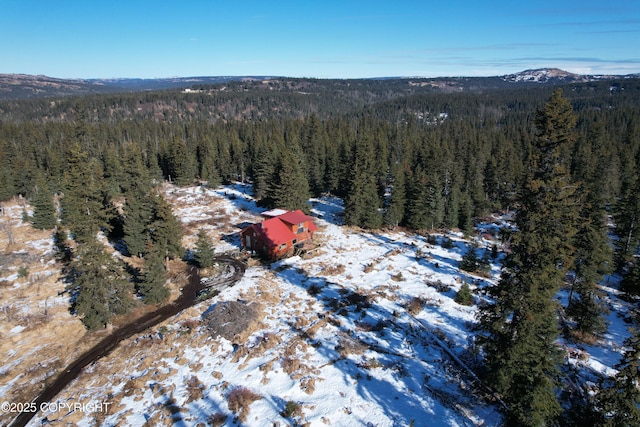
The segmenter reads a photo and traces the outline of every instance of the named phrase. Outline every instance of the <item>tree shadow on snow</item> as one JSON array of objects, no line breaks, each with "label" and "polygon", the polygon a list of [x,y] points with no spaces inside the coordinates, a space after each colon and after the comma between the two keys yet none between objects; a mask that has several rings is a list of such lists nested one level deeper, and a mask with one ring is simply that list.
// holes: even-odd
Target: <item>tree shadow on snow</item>
[{"label": "tree shadow on snow", "polygon": [[[483,405],[474,394],[465,373],[451,362],[450,357],[432,342],[429,335],[425,334],[421,325],[401,310],[393,311],[377,302],[374,293],[362,294],[348,287],[321,277],[309,277],[302,270],[283,266],[274,271],[279,278],[290,284],[297,286],[315,298],[322,308],[318,313],[320,320],[324,319],[337,330],[333,337],[317,339],[292,325],[291,330],[315,348],[332,366],[340,371],[345,388],[355,388],[359,397],[378,405],[387,416],[397,425],[454,425],[472,423],[465,408],[475,408]],[[369,419],[353,420],[365,425],[381,420]],[[350,413],[355,408],[350,408],[345,395],[345,412]],[[490,408],[480,411],[488,413],[496,411]],[[468,389],[460,388],[461,384],[467,385]]]}]

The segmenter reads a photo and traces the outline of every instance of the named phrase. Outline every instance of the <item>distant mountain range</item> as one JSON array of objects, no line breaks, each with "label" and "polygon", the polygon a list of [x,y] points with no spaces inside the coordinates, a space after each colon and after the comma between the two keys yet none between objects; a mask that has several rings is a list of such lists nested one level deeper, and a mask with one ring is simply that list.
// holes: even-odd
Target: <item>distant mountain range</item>
[{"label": "distant mountain range", "polygon": [[[133,78],[97,79],[62,79],[39,75],[11,74],[0,74],[0,99],[19,99],[85,95],[92,94],[148,91],[195,87],[195,86],[220,84],[232,81],[249,81],[274,79],[279,78],[274,76],[222,76],[180,77],[149,79]],[[429,86],[461,90],[465,89],[464,81],[474,82],[467,89],[475,90],[485,88],[504,87],[504,84],[562,84],[631,78],[639,78],[640,74],[619,76],[613,75],[582,75],[570,73],[556,68],[544,68],[523,71],[518,73],[494,77],[452,78],[448,77],[434,78],[381,78],[377,80],[411,80],[413,85],[418,80]]]},{"label": "distant mountain range", "polygon": [[265,79],[270,77],[234,76],[188,77],[159,78],[155,79],[123,78],[103,79],[62,79],[39,75],[11,74],[0,74],[0,99],[10,99],[33,98],[68,96],[78,96],[90,94],[149,91],[191,87],[197,84],[211,85],[234,81]]},{"label": "distant mountain range", "polygon": [[540,69],[532,69],[513,74],[506,75],[501,77],[505,82],[520,83],[551,83],[555,84],[562,83],[573,83],[619,79],[630,78],[639,78],[640,74],[622,75],[584,75],[571,73],[557,68],[542,68]]}]

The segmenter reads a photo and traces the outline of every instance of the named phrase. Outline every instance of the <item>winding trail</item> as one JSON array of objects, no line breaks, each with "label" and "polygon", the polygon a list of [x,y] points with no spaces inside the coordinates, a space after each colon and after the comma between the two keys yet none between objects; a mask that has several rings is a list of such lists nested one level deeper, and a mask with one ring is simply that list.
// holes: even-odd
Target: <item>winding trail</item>
[{"label": "winding trail", "polygon": [[[104,338],[93,347],[81,355],[56,377],[32,402],[32,407],[39,411],[43,403],[49,402],[80,374],[83,368],[113,351],[121,341],[139,333],[161,322],[202,301],[201,293],[206,289],[220,290],[224,287],[232,286],[241,279],[245,272],[246,266],[243,262],[231,257],[217,257],[216,262],[226,265],[221,277],[214,278],[203,284],[200,277],[199,270],[195,267],[190,267],[188,284],[182,290],[182,294],[172,303],[161,307],[156,310],[145,315],[128,324],[123,325]],[[36,415],[38,411],[20,412],[9,426],[14,427],[23,427]]]}]

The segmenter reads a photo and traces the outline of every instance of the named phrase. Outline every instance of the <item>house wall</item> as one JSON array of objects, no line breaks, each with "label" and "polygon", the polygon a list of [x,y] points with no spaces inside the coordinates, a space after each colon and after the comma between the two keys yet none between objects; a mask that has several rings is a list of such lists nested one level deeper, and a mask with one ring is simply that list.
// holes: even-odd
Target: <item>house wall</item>
[{"label": "house wall", "polygon": [[298,234],[297,232],[299,228],[299,224],[291,224],[293,225],[287,224],[287,225],[291,231],[295,234],[298,242],[304,241],[312,238],[313,234],[313,233],[309,231],[309,227],[310,225],[308,221],[307,221],[303,223],[303,227],[304,231],[303,232]]}]

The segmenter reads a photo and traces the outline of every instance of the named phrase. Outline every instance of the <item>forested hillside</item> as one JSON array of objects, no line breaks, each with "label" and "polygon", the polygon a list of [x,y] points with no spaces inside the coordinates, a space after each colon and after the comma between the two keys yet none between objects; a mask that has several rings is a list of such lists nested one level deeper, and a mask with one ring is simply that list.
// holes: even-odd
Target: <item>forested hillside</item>
[{"label": "forested hillside", "polygon": [[[474,217],[509,207],[522,179],[534,131],[532,116],[550,95],[552,87],[455,93],[423,89],[421,94],[405,81],[319,81],[286,79],[263,82],[238,82],[201,88],[203,92],[189,93],[174,91],[0,103],[1,198],[5,200],[17,194],[33,198],[39,179],[47,182],[50,193],[64,194],[64,179],[74,147],[85,152],[101,173],[106,202],[125,193],[127,176],[138,173],[125,163],[132,157],[142,161],[134,165],[153,177],[185,184],[199,180],[214,184],[239,180],[254,182],[255,195],[267,205],[283,204],[285,195],[273,190],[284,181],[307,182],[298,189],[316,196],[327,191],[347,198],[347,222],[363,226],[406,225],[414,229],[446,227],[470,228]],[[598,173],[605,203],[612,203],[634,180],[639,138],[637,102],[640,84],[635,78],[621,81],[587,83],[566,87],[564,92],[578,115],[577,138],[568,150],[575,179],[592,178],[583,175]],[[362,205],[360,197],[371,201]]]},{"label": "forested hillside", "polygon": [[[130,308],[134,292],[151,305],[167,298],[162,260],[182,257],[181,228],[157,188],[164,179],[179,186],[198,184],[210,187],[237,182],[251,185],[254,199],[262,206],[309,210],[308,198],[334,195],[344,200],[343,224],[372,230],[400,228],[421,234],[431,230],[457,229],[471,236],[478,219],[495,212],[516,211],[515,230],[502,236],[508,252],[500,282],[488,292],[494,304],[481,307],[479,342],[488,356],[483,368],[486,380],[510,406],[509,421],[516,425],[542,425],[559,418],[606,423],[626,412],[638,417],[638,406],[624,409],[615,387],[630,389],[627,372],[635,367],[638,337],[628,340],[629,348],[617,377],[603,385],[594,408],[601,414],[571,415],[563,409],[587,398],[557,397],[559,321],[573,340],[589,340],[606,330],[600,283],[604,274],[616,270],[622,278],[621,289],[630,299],[639,294],[640,138],[640,78],[564,85],[517,85],[495,80],[453,79],[446,85],[411,79],[364,80],[270,79],[195,86],[191,89],[0,102],[0,201],[21,196],[30,200],[34,212],[25,216],[37,229],[56,229],[56,245],[71,293],[76,291],[73,310],[81,315],[86,328],[99,329]],[[145,261],[133,282],[94,239],[99,229],[121,244],[120,252]],[[566,305],[560,308],[555,297],[567,277],[570,289]],[[474,270],[480,267],[473,247],[462,265]],[[92,286],[108,275],[111,293],[103,296],[104,287]]]}]

